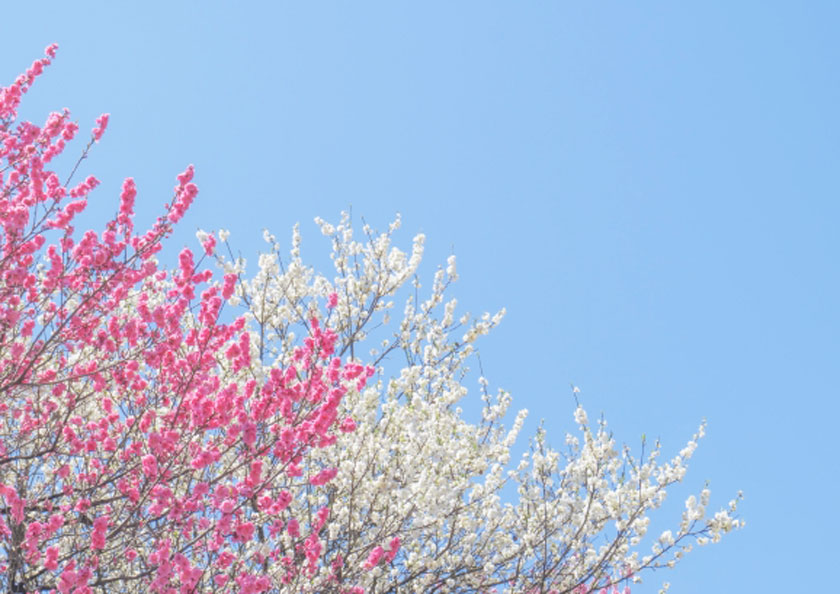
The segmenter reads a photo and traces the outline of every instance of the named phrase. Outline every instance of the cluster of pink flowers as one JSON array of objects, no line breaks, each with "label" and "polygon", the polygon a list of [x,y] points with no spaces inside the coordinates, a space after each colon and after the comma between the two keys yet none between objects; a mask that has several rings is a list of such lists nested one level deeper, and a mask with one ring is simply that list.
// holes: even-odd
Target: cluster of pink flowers
[{"label": "cluster of pink flowers", "polygon": [[[323,326],[316,311],[309,321],[310,332],[295,350],[292,364],[260,378],[251,373],[253,348],[242,317],[222,322],[224,305],[236,290],[237,274],[228,274],[218,283],[210,270],[198,270],[191,250],[182,250],[174,273],[160,268],[153,257],[197,196],[192,165],[178,176],[171,205],[146,232],[134,233],[135,181],[124,180],[117,215],[99,232],[77,233],[72,225],[99,182],[93,175],[69,188],[47,166],[79,132],[68,111],[51,114],[43,127],[15,120],[21,97],[56,55],[54,46],[0,95],[0,449],[0,587],[11,590],[87,594],[111,582],[141,584],[157,594],[206,590],[262,593],[277,585],[316,579],[320,566],[339,567],[342,559],[322,542],[330,511],[323,506],[305,526],[288,512],[290,502],[305,490],[326,488],[336,475],[336,468],[309,469],[306,452],[334,444],[337,432],[353,432],[356,422],[338,414],[340,402],[348,391],[363,389],[374,368],[335,356],[336,333]],[[99,116],[83,155],[103,138],[110,115]],[[205,254],[213,254],[216,239],[211,234],[203,243]],[[337,297],[330,297],[327,308],[335,308]],[[393,542],[385,560],[396,555]]]},{"label": "cluster of pink flowers", "polygon": [[376,566],[382,561],[389,563],[394,559],[400,547],[400,541],[399,537],[394,537],[390,542],[387,550],[381,546],[377,546],[373,548],[364,564],[365,569],[370,569]]}]

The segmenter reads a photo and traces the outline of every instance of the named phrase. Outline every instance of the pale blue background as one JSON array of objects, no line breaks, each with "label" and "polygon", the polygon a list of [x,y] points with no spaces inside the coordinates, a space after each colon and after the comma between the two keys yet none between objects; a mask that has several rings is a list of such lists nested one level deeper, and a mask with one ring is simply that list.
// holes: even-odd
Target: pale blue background
[{"label": "pale blue background", "polygon": [[7,83],[53,40],[61,45],[58,59],[27,99],[25,113],[40,122],[49,110],[68,106],[86,131],[100,112],[112,112],[111,127],[83,170],[103,179],[94,201],[100,217],[114,211],[122,177],[137,178],[141,220],[148,222],[170,195],[176,174],[193,161],[201,192],[169,254],[190,242],[196,228],[229,227],[234,242],[253,261],[264,225],[285,239],[293,223],[301,220],[307,256],[322,262],[327,249],[310,220],[317,215],[333,220],[346,207],[381,228],[397,210],[403,213],[406,245],[416,230],[428,234],[428,275],[454,248],[462,277],[454,292],[469,311],[509,309],[507,320],[481,347],[486,374],[557,434],[571,427],[570,382],[580,386],[591,413],[605,411],[619,438],[637,444],[641,433],[661,437],[672,454],[706,416],[710,427],[685,484],[695,491],[710,477],[714,501],[722,505],[741,488],[748,527],[719,545],[694,552],[677,571],[659,574],[633,593],[654,592],[663,578],[679,593],[832,591],[835,587],[838,488],[835,428],[838,415],[838,183],[840,78],[838,6],[836,2],[462,2],[228,3],[224,2],[6,2],[0,15],[0,76]]}]

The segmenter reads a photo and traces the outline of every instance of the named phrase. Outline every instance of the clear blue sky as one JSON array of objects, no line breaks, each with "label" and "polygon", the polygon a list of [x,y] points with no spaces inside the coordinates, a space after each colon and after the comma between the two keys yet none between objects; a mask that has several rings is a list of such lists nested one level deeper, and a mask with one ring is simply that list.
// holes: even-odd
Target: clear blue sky
[{"label": "clear blue sky", "polygon": [[722,504],[741,488],[748,527],[719,545],[695,551],[677,571],[661,574],[633,593],[651,593],[663,577],[680,593],[816,591],[835,580],[838,490],[836,440],[840,319],[838,308],[840,105],[838,2],[701,2],[693,3],[441,2],[403,3],[147,2],[5,2],[0,21],[0,76],[7,83],[53,40],[61,44],[58,60],[28,97],[24,114],[40,121],[48,111],[68,106],[86,131],[100,112],[112,113],[110,129],[84,168],[104,181],[94,196],[99,213],[113,213],[123,176],[137,178],[141,216],[150,221],[186,164],[195,162],[201,194],[173,244],[191,243],[195,228],[230,228],[233,240],[254,263],[264,225],[282,238],[300,220],[307,254],[322,259],[327,250],[311,221],[316,214],[332,220],[346,207],[381,228],[398,211],[403,214],[406,244],[417,230],[428,234],[428,273],[454,249],[462,278],[454,290],[465,310],[509,309],[503,326],[481,346],[485,372],[536,419],[543,417],[555,437],[571,426],[570,382],[579,386],[591,414],[604,410],[619,438],[636,444],[642,432],[663,438],[667,453],[678,450],[704,416],[710,426],[685,483],[694,491],[709,477],[715,502]]}]

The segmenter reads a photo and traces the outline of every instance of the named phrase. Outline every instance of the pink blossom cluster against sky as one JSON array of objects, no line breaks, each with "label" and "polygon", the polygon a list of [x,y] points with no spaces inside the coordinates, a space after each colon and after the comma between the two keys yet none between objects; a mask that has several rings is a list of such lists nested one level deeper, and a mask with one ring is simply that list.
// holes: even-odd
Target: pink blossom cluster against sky
[{"label": "pink blossom cluster against sky", "polygon": [[[161,215],[144,231],[134,232],[136,181],[124,178],[117,211],[100,232],[75,228],[100,180],[91,175],[71,188],[74,173],[104,136],[110,117],[100,114],[65,183],[52,168],[80,129],[67,109],[50,113],[43,127],[17,117],[22,100],[57,55],[54,43],[30,67],[0,89],[0,217],[2,241],[0,300],[0,464],[2,468],[0,534],[5,544],[0,564],[0,581],[11,590],[86,594],[116,582],[147,586],[154,592],[175,592],[170,583],[177,580],[183,593],[212,583],[221,589],[232,577],[239,592],[262,593],[274,585],[266,574],[269,561],[282,569],[278,578],[283,584],[316,576],[322,560],[322,534],[330,509],[323,505],[303,527],[297,517],[280,517],[298,491],[325,486],[337,476],[337,468],[318,464],[302,469],[311,450],[334,446],[339,434],[356,430],[354,419],[340,414],[341,401],[349,390],[362,392],[375,367],[336,357],[337,332],[322,323],[318,306],[313,303],[304,315],[305,335],[283,365],[274,365],[260,382],[253,376],[250,335],[243,315],[225,324],[221,311],[239,277],[228,271],[220,286],[186,246],[178,255],[179,266],[170,274],[155,258],[198,195],[192,164],[180,174]],[[264,527],[273,536],[282,531],[301,541],[299,559],[294,548],[242,552],[256,538],[265,541]],[[383,558],[383,547],[376,545],[362,568],[370,572]],[[399,551],[400,538],[391,537],[384,559],[389,563]],[[327,321],[337,306],[337,294],[325,294]],[[329,559],[333,573],[344,564],[340,554]],[[206,256],[215,255],[209,236],[201,243]],[[331,583],[340,580],[334,573],[322,577]],[[235,479],[246,468],[244,480]]]}]

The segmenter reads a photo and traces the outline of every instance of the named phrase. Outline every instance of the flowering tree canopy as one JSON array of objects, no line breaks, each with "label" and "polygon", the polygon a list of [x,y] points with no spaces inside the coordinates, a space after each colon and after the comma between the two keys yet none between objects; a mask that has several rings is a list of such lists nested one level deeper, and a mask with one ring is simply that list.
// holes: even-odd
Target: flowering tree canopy
[{"label": "flowering tree canopy", "polygon": [[[503,425],[512,398],[504,391],[491,395],[482,377],[483,414],[479,423],[467,423],[457,405],[468,394],[464,382],[476,339],[498,325],[503,313],[477,319],[456,315],[456,301],[444,295],[457,276],[454,257],[436,275],[425,298],[415,274],[423,254],[423,236],[416,236],[409,254],[391,245],[399,220],[379,235],[365,225],[363,241],[356,239],[348,216],[336,226],[317,220],[332,244],[333,278],[316,273],[301,260],[298,228],[287,258],[272,235],[252,277],[231,250],[226,232],[200,233],[201,255],[184,248],[174,269],[161,268],[156,255],[197,194],[191,165],[181,174],[163,214],[144,232],[134,230],[135,183],[125,179],[115,216],[99,231],[75,232],[74,220],[99,182],[92,176],[73,184],[78,162],[64,181],[48,167],[80,129],[67,111],[51,114],[42,126],[16,120],[20,99],[56,54],[52,47],[0,95],[0,540],[0,587],[9,592],[337,592],[463,592],[572,593],[624,591],[648,569],[672,566],[693,544],[713,541],[741,523],[731,515],[738,501],[708,518],[708,489],[688,499],[681,521],[642,552],[651,511],[662,504],[668,487],[682,479],[703,427],[674,459],[660,463],[658,445],[640,460],[615,444],[603,421],[591,426],[582,406],[573,411],[580,432],[566,437],[566,449],[552,450],[542,429],[520,461],[511,463],[511,450],[526,413]],[[79,161],[100,141],[109,119],[100,116]],[[402,314],[393,318],[396,300],[406,296]],[[223,268],[216,276],[206,261]]]}]

